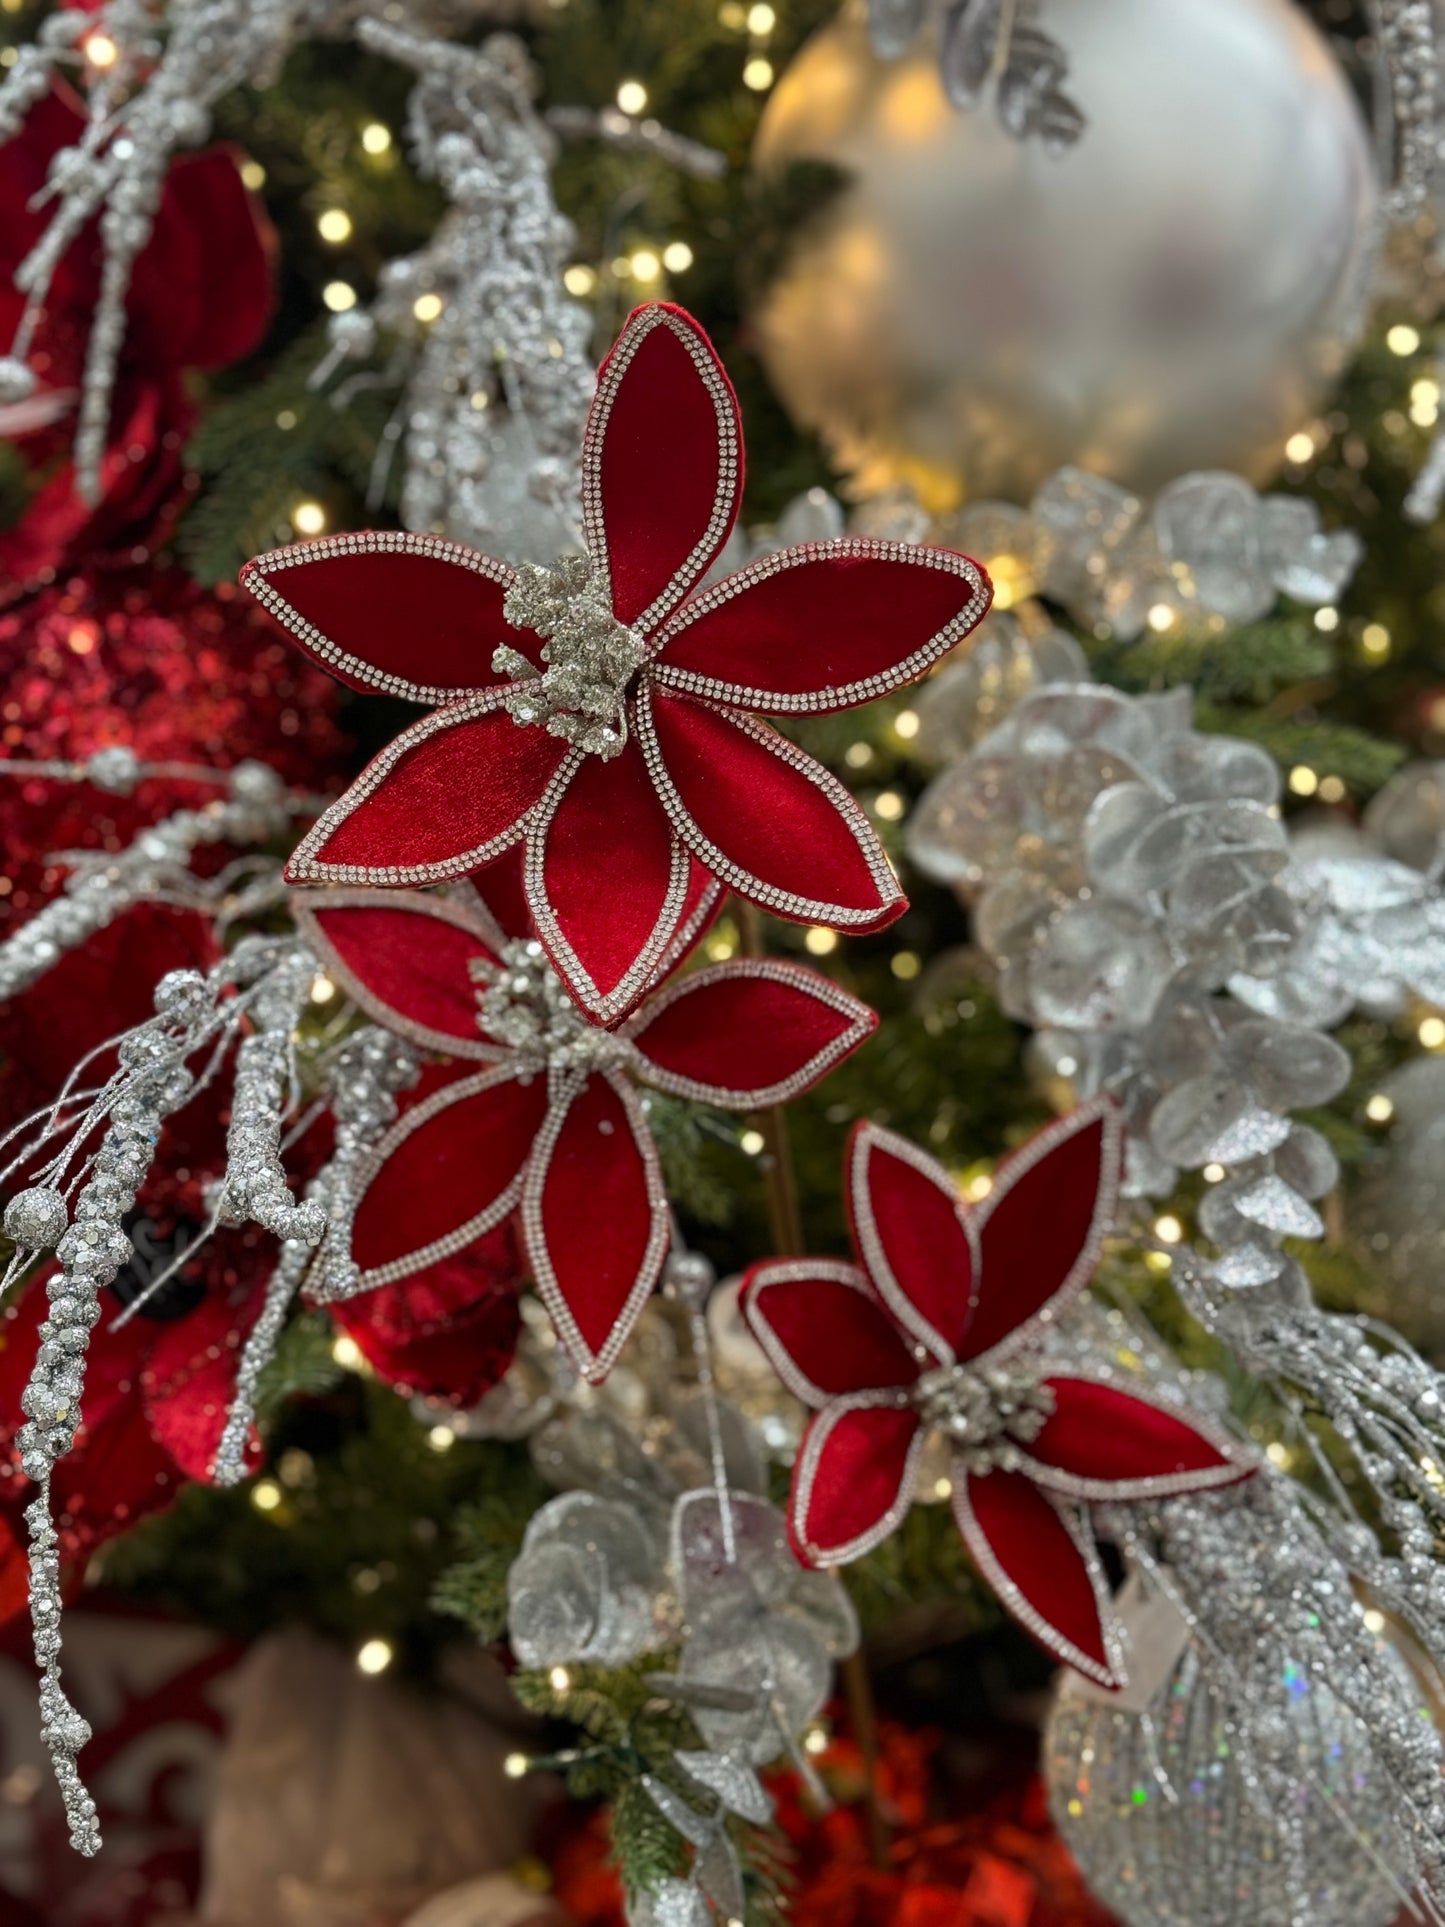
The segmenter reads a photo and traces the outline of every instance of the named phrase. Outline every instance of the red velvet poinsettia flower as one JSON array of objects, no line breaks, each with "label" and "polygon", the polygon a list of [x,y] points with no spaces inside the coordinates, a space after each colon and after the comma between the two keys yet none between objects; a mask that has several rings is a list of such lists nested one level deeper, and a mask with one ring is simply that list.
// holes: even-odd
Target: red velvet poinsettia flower
[{"label": "red velvet poinsettia flower", "polygon": [[1119,1189],[1123,1134],[1113,1105],[1097,1100],[1040,1133],[1000,1168],[988,1197],[975,1210],[964,1207],[945,1170],[907,1141],[868,1122],[855,1127],[848,1152],[848,1198],[857,1266],[817,1259],[770,1260],[750,1269],[743,1291],[744,1316],[786,1385],[816,1410],[792,1478],[791,1525],[796,1550],[809,1564],[833,1566],[867,1553],[898,1525],[910,1505],[916,1462],[930,1430],[953,1444],[953,1508],[969,1552],[1002,1601],[1052,1653],[1106,1687],[1123,1685],[1122,1643],[1084,1508],[1091,1502],[1157,1497],[1233,1483],[1254,1469],[1235,1442],[1201,1417],[1125,1382],[1108,1367],[1055,1369],[1040,1348],[1052,1325],[1087,1286],[1112,1221]]},{"label": "red velvet poinsettia flower", "polygon": [[[218,147],[176,159],[165,183],[151,236],[133,266],[98,502],[86,503],[76,493],[74,465],[67,460],[44,482],[17,525],[0,535],[0,566],[15,587],[50,578],[65,567],[100,555],[130,563],[163,538],[186,494],[182,447],[196,414],[185,384],[188,370],[220,368],[254,351],[264,334],[272,308],[274,237],[259,203],[244,188],[235,150]],[[99,224],[91,223],[72,243],[57,268],[28,359],[42,384],[36,396],[0,412],[0,434],[23,439],[31,464],[40,469],[69,447],[102,270]],[[85,113],[68,92],[59,88],[35,105],[18,134],[0,150],[0,342],[9,343],[26,302],[12,278],[53,214],[53,202],[34,203],[57,152],[75,144],[86,127]]]},{"label": "red velvet poinsettia flower", "polygon": [[343,682],[438,706],[391,743],[301,842],[290,864],[293,882],[416,885],[464,876],[525,839],[527,896],[538,937],[576,1002],[602,1022],[616,1022],[635,1005],[710,877],[783,917],[852,930],[879,928],[901,912],[905,899],[860,806],[831,774],[754,714],[824,713],[866,702],[919,676],[980,620],[991,594],[982,570],[955,553],[866,538],[804,544],[775,553],[706,588],[700,586],[735,522],[742,489],[742,437],[734,393],[704,333],[682,310],[660,303],[635,311],[603,366],[582,452],[586,555],[520,570],[436,537],[387,533],[342,536],[281,549],[248,565],[242,579],[299,641]]},{"label": "red velvet poinsettia flower", "polygon": [[299,926],[335,978],[373,1019],[423,1046],[477,1061],[474,1073],[446,1083],[399,1118],[375,1152],[352,1225],[351,1251],[362,1293],[428,1277],[517,1213],[530,1272],[577,1370],[597,1382],[611,1369],[662,1269],[670,1238],[669,1210],[638,1084],[737,1111],[752,1111],[804,1092],[870,1034],[877,1020],[865,1005],[816,972],[776,960],[741,960],[688,972],[658,990],[619,1031],[593,1026],[576,1010],[534,937],[509,937],[478,898],[449,900],[419,893],[343,890],[300,894],[292,903]]}]

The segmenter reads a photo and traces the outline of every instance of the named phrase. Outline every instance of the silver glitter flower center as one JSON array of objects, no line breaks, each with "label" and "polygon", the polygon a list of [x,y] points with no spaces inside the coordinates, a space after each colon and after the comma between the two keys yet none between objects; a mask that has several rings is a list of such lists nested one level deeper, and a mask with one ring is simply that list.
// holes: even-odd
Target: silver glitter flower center
[{"label": "silver glitter flower center", "polygon": [[539,724],[571,745],[609,760],[620,754],[627,740],[625,692],[646,654],[641,638],[614,617],[606,587],[588,555],[563,557],[553,568],[523,563],[503,605],[506,618],[514,627],[530,629],[546,639],[541,650],[543,671],[507,644],[496,648],[493,669],[517,681],[504,697],[505,707],[518,725]]},{"label": "silver glitter flower center", "polygon": [[546,960],[542,945],[534,940],[512,940],[503,947],[498,966],[478,958],[471,966],[473,979],[479,987],[478,1025],[486,1034],[538,1068],[563,1072],[600,1070],[629,1061],[633,1054],[631,1042],[590,1023],[575,1006],[561,981]]},{"label": "silver glitter flower center", "polygon": [[952,1442],[968,1471],[980,1473],[993,1468],[1014,1469],[1022,1458],[1018,1447],[1037,1438],[1055,1407],[1053,1392],[1032,1371],[1008,1365],[980,1370],[954,1363],[937,1367],[921,1375],[914,1389],[914,1404],[925,1423],[943,1432]]}]

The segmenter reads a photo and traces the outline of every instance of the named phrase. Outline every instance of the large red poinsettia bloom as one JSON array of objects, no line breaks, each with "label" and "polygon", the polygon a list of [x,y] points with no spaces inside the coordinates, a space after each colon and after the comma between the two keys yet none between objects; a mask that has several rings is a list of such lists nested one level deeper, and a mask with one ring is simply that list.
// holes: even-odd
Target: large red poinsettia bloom
[{"label": "large red poinsettia bloom", "polygon": [[[66,460],[44,482],[17,525],[0,535],[0,566],[15,586],[53,578],[59,570],[95,557],[134,562],[163,538],[186,494],[182,447],[196,416],[186,385],[187,371],[223,367],[259,347],[272,307],[274,238],[263,211],[243,185],[235,150],[216,147],[176,159],[165,183],[150,239],[133,266],[98,503],[87,503],[76,494],[74,465]],[[92,222],[72,243],[57,268],[29,357],[41,385],[35,397],[0,411],[0,433],[22,440],[34,466],[44,467],[69,446],[102,270],[99,224]],[[13,284],[14,272],[46,228],[54,203],[35,201],[57,152],[76,144],[86,125],[84,112],[70,94],[58,89],[37,104],[16,136],[0,149],[0,344],[9,344],[26,301]]]},{"label": "large red poinsettia bloom", "polygon": [[302,894],[294,903],[298,923],[336,979],[375,1020],[426,1047],[477,1060],[480,1069],[441,1087],[399,1119],[376,1150],[355,1211],[351,1250],[361,1292],[424,1280],[517,1213],[530,1273],[578,1371],[594,1382],[609,1372],[660,1274],[671,1238],[669,1210],[638,1084],[737,1111],[752,1111],[804,1092],[870,1034],[877,1020],[869,1008],[817,972],[776,960],[741,960],[698,969],[655,989],[677,958],[669,952],[642,1009],[617,1032],[590,1025],[570,1001],[533,935],[509,936],[478,898],[449,900],[418,893],[347,890]]},{"label": "large red poinsettia bloom", "polygon": [[525,839],[527,895],[538,938],[578,1004],[609,1024],[632,1009],[713,878],[786,918],[862,931],[891,922],[905,901],[863,810],[833,776],[754,714],[819,714],[866,702],[919,676],[979,621],[991,596],[983,571],[962,555],[886,541],[850,538],[783,549],[708,587],[699,586],[729,536],[740,502],[744,454],[735,395],[705,335],[686,313],[662,303],[636,310],[602,368],[582,454],[586,552],[549,571],[513,567],[432,536],[353,534],[285,548],[248,565],[242,579],[299,641],[343,682],[439,706],[393,741],[301,842],[288,871],[294,882],[416,885],[464,876]]},{"label": "large red poinsettia bloom", "polygon": [[1124,1684],[1122,1643],[1084,1508],[1091,1502],[1155,1497],[1233,1483],[1254,1469],[1233,1441],[1199,1416],[1121,1382],[1109,1369],[1054,1369],[1040,1348],[1052,1325],[1087,1286],[1114,1215],[1123,1138],[1113,1106],[1098,1100],[1047,1129],[1001,1166],[987,1199],[973,1211],[963,1206],[946,1172],[911,1143],[868,1122],[855,1127],[848,1154],[848,1196],[857,1266],[817,1259],[771,1260],[751,1268],[742,1294],[747,1321],[785,1383],[816,1411],[793,1472],[791,1523],[796,1550],[810,1564],[835,1566],[880,1544],[909,1509],[918,1454],[932,1428],[952,1441],[954,1514],[973,1558],[1002,1601],[1051,1652],[1106,1687]]}]

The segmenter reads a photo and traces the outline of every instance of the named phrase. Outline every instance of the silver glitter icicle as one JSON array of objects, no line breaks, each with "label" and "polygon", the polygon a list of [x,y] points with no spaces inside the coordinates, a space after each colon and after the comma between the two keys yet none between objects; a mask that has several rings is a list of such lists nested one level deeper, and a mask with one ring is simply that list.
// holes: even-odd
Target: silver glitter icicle
[{"label": "silver glitter icicle", "polygon": [[252,1220],[281,1238],[314,1247],[326,1232],[326,1215],[315,1199],[296,1204],[278,1155],[294,1071],[294,1033],[307,1006],[317,967],[311,952],[299,944],[284,948],[271,971],[258,986],[250,1009],[256,1028],[239,1046],[233,1106],[227,1139],[227,1166],[220,1211],[222,1220],[235,1225]]},{"label": "silver glitter icicle", "polygon": [[[310,1201],[327,1216],[329,1232],[319,1265],[322,1281],[332,1272],[329,1255],[339,1246],[343,1264],[352,1270],[347,1252],[358,1176],[362,1161],[397,1113],[395,1093],[415,1082],[420,1067],[415,1051],[405,1042],[369,1025],[348,1039],[339,1052],[330,1078],[331,1106],[336,1126],[336,1151],[310,1187]],[[260,1377],[273,1355],[292,1302],[312,1262],[311,1246],[297,1237],[285,1241],[260,1314],[242,1350],[231,1405],[211,1469],[216,1484],[233,1485],[247,1477],[246,1455]],[[315,1289],[312,1294],[319,1302],[345,1294]]]},{"label": "silver glitter icicle", "polygon": [[[95,1808],[76,1771],[76,1755],[90,1738],[90,1726],[67,1700],[60,1680],[61,1606],[58,1536],[51,1521],[50,1484],[53,1467],[71,1448],[80,1423],[84,1368],[90,1333],[102,1314],[98,1297],[132,1255],[132,1243],[121,1227],[149,1170],[164,1117],[187,1102],[193,1083],[183,1060],[196,1043],[194,1022],[179,1031],[164,1014],[129,1034],[121,1043],[123,1079],[90,1175],[77,1196],[73,1223],[57,1243],[58,1270],[48,1283],[49,1315],[40,1328],[39,1352],[20,1403],[27,1420],[17,1438],[22,1467],[40,1489],[25,1510],[31,1548],[31,1610],[35,1656],[41,1671],[42,1736],[51,1756],[75,1847],[87,1857],[101,1846]],[[157,1005],[174,1007],[173,980],[162,980]],[[213,1000],[198,977],[192,987],[208,1011]]]}]

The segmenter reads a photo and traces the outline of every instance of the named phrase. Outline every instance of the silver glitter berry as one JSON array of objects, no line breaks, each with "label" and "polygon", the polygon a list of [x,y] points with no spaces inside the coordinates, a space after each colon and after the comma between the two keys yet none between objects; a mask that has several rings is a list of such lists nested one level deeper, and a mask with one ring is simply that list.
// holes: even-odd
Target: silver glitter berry
[{"label": "silver glitter berry", "polygon": [[33,1251],[55,1249],[69,1224],[69,1210],[64,1196],[57,1190],[44,1186],[36,1186],[15,1194],[4,1208],[4,1232],[18,1247]]}]

